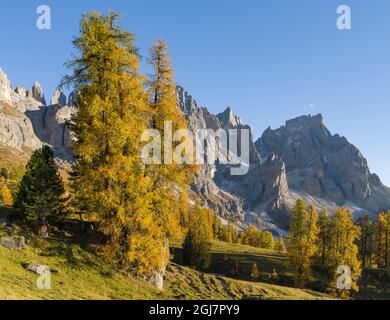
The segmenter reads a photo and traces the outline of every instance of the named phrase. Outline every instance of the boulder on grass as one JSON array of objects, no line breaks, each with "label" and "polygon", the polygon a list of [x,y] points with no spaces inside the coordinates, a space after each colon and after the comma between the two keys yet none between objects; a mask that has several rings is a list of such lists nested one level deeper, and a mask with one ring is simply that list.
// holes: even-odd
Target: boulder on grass
[{"label": "boulder on grass", "polygon": [[50,267],[46,265],[35,264],[31,263],[27,263],[26,265],[25,263],[25,268],[28,270],[33,272],[39,275],[43,275],[45,272],[50,271]]},{"label": "boulder on grass", "polygon": [[1,237],[0,240],[0,245],[12,250],[20,250],[25,248],[26,246],[25,239],[22,235],[21,237]]}]

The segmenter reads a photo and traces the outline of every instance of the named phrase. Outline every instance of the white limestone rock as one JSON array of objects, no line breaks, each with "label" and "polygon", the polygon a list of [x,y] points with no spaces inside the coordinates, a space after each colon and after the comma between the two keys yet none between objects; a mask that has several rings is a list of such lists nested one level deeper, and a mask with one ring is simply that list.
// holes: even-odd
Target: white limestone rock
[{"label": "white limestone rock", "polygon": [[51,105],[56,105],[65,106],[67,101],[65,100],[67,100],[65,95],[61,90],[57,88],[52,98],[51,99]]}]

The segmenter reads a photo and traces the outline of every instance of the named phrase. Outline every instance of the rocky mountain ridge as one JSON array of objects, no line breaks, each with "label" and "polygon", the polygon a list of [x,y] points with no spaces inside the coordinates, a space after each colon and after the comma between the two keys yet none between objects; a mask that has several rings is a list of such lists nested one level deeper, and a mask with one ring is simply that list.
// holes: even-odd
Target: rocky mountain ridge
[{"label": "rocky mountain ridge", "polygon": [[56,103],[51,105],[46,105],[46,99],[41,85],[36,81],[31,89],[27,90],[19,86],[14,88],[5,73],[0,68],[0,149],[3,157],[10,157],[10,153],[15,155],[28,157],[32,151],[42,146],[43,142],[49,144],[53,147],[57,157],[60,162],[71,161],[73,157],[70,147],[71,139],[71,134],[68,128],[67,123],[71,117],[75,110],[75,106],[66,106],[63,93],[58,90],[50,101]]},{"label": "rocky mountain ridge", "polygon": [[303,116],[287,121],[285,125],[275,130],[268,128],[256,142],[256,147],[263,157],[271,153],[275,154],[282,159],[286,166],[288,184],[292,190],[332,201],[340,206],[350,203],[371,212],[377,212],[390,208],[390,189],[383,185],[378,176],[370,172],[367,161],[358,149],[345,138],[337,134],[332,135],[326,127],[322,115]]},{"label": "rocky mountain ridge", "polygon": [[[231,107],[216,115],[211,114],[207,108],[199,107],[193,97],[180,86],[177,90],[178,103],[188,122],[189,129],[194,132],[198,129],[236,129],[240,132],[245,129],[250,131],[248,173],[240,176],[231,175],[231,165],[219,163],[202,165],[192,187],[193,193],[203,204],[211,208],[224,220],[233,222],[238,225],[254,224],[261,228],[273,230],[277,233],[284,233],[287,228],[289,220],[289,210],[297,198],[303,198],[320,209],[326,207],[331,211],[338,206],[344,206],[352,210],[357,217],[367,213],[373,215],[390,208],[390,189],[383,185],[378,176],[370,172],[366,160],[357,148],[348,142],[346,138],[331,134],[325,125],[321,115],[300,117],[288,121],[281,128],[273,130],[269,127],[255,143],[250,129],[233,111]],[[32,151],[46,143],[52,146],[60,164],[66,165],[73,161],[71,148],[72,134],[69,129],[68,123],[75,111],[76,92],[72,92],[68,98],[58,89],[50,100],[51,105],[46,105],[46,100],[43,90],[37,81],[29,91],[21,87],[13,87],[5,73],[0,68],[0,158],[7,159],[28,158]]]},{"label": "rocky mountain ridge", "polygon": [[[366,214],[373,215],[390,208],[390,189],[382,184],[378,176],[370,172],[366,160],[357,148],[348,142],[346,138],[336,134],[332,135],[326,127],[321,114],[314,116],[303,116],[288,120],[284,126],[275,130],[268,128],[255,143],[251,133],[249,142],[250,164],[248,174],[241,176],[231,176],[229,165],[221,164],[209,165],[208,171],[201,170],[194,185],[194,190],[201,195],[207,205],[213,207],[213,199],[218,198],[220,209],[216,210],[222,217],[247,224],[254,224],[262,228],[272,229],[276,232],[284,232],[287,228],[289,220],[289,210],[298,198],[304,198],[308,204],[313,204],[319,209],[328,208],[331,212],[341,206],[350,209],[356,218]],[[234,115],[232,108],[228,107],[225,111],[217,115],[213,115],[205,108],[200,108],[188,92],[179,87],[178,92],[179,104],[190,124],[190,129],[200,128],[223,129],[250,129],[238,116]],[[235,203],[239,203],[239,206],[223,205],[232,201],[232,195]]]}]

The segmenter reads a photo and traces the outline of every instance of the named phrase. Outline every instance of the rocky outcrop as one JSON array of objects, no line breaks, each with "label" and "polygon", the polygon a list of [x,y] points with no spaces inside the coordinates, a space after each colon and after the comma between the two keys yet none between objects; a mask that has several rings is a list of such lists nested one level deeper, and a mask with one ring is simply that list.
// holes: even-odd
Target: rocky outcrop
[{"label": "rocky outcrop", "polygon": [[[206,206],[212,209],[222,218],[240,223],[244,222],[244,213],[242,200],[238,197],[234,195],[224,191],[218,187],[213,178],[216,171],[216,164],[206,164],[200,166],[195,178],[192,189],[197,198]],[[190,94],[181,87],[177,88],[178,103],[180,108],[183,112],[188,122],[188,126],[191,132],[195,133],[197,129],[205,129],[210,128],[216,130],[221,127],[220,120],[208,112],[207,108],[199,108],[196,102]]]},{"label": "rocky outcrop", "polygon": [[70,145],[71,145],[72,137],[68,127],[68,123],[75,111],[75,107],[65,106],[66,100],[63,94],[58,89],[52,102],[56,102],[56,105],[45,106],[45,100],[42,88],[38,82],[33,85],[32,89],[26,92],[21,86],[14,89],[6,74],[0,68],[0,146],[4,146],[15,154],[24,155],[29,156],[33,150],[40,148],[45,143],[51,145],[58,159],[67,162],[72,161],[73,157]]},{"label": "rocky outcrop", "polygon": [[23,151],[32,150],[39,148],[42,144],[42,143],[37,137],[34,132],[32,124],[30,120],[24,113],[20,112],[11,104],[9,104],[13,102],[6,102],[0,101],[0,144]]},{"label": "rocky outcrop", "polygon": [[42,105],[46,105],[46,102],[43,90],[39,82],[36,81],[31,89],[27,93],[27,97],[30,97],[34,99],[40,103]]},{"label": "rocky outcrop", "polygon": [[17,86],[14,91],[21,97],[24,98],[27,96],[27,92],[25,88],[20,86]]},{"label": "rocky outcrop", "polygon": [[0,100],[8,102],[11,101],[14,95],[13,89],[11,84],[7,76],[1,68],[0,69]]},{"label": "rocky outcrop", "polygon": [[225,111],[215,116],[227,127],[235,128],[240,126],[243,125],[242,121],[239,117],[234,114],[232,108],[230,107],[228,107]]},{"label": "rocky outcrop", "polygon": [[66,96],[65,95],[61,90],[57,88],[52,98],[51,99],[51,105],[56,105],[65,106],[67,102]]},{"label": "rocky outcrop", "polygon": [[48,273],[46,272],[50,272],[50,267],[46,265],[35,264],[31,263],[27,263],[26,265],[25,263],[25,268],[28,270],[33,272],[39,275],[42,275]]},{"label": "rocky outcrop", "polygon": [[68,124],[72,116],[76,111],[75,107],[57,105],[53,105],[42,107],[37,111],[26,112],[33,125],[35,134],[39,139],[41,141],[52,146],[57,157],[62,160],[67,161],[73,161],[73,156],[71,148],[72,139],[72,135]]},{"label": "rocky outcrop", "polygon": [[21,250],[25,248],[26,246],[25,238],[23,237],[1,237],[0,240],[0,245],[1,245],[11,250]]}]

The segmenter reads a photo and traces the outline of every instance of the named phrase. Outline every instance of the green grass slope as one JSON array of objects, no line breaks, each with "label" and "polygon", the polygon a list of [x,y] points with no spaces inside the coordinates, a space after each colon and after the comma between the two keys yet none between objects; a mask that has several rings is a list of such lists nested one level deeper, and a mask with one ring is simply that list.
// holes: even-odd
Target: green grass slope
[{"label": "green grass slope", "polygon": [[[0,246],[0,299],[10,300],[15,299],[52,299],[56,300],[69,299],[92,299],[96,300],[107,299],[166,299],[166,295],[143,281],[118,273],[111,273],[109,268],[102,263],[93,255],[85,251],[78,246],[62,240],[30,240],[29,245],[25,250],[13,251]],[[36,283],[38,276],[34,273],[25,269],[22,264],[27,262],[49,265],[53,272],[51,278],[53,287],[49,290],[38,290]]]},{"label": "green grass slope", "polygon": [[[85,250],[69,235],[63,235],[45,240],[28,234],[27,239],[27,248],[19,251],[10,250],[0,245],[0,300],[22,299],[37,300],[43,299],[60,300],[66,299],[77,300],[84,300],[88,299],[101,300],[118,299],[122,300],[147,299],[285,299],[328,299],[326,295],[306,290],[301,290],[258,282],[249,282],[232,279],[213,274],[201,273],[189,268],[172,263],[166,272],[165,289],[160,291],[141,279],[136,279],[120,272],[114,272],[95,255]],[[38,290],[36,283],[38,276],[34,273],[25,269],[23,265],[27,262],[48,265],[52,271],[52,288],[48,290]],[[243,250],[239,246],[235,246],[228,250],[236,251],[238,255]],[[5,230],[0,228],[0,236],[6,236]],[[25,234],[26,232],[16,230],[15,234]]]},{"label": "green grass slope", "polygon": [[[212,261],[209,267],[206,271],[209,273],[224,275],[242,280],[250,280],[251,268],[255,262],[259,272],[259,277],[257,281],[289,287],[293,286],[293,275],[292,270],[288,268],[286,264],[287,260],[287,255],[276,251],[253,247],[245,245],[224,242],[213,240],[211,248],[212,254]],[[317,270],[313,270],[309,276],[309,281],[308,285],[310,289],[317,291],[322,291],[323,282],[326,281],[325,275]],[[181,250],[182,246],[180,242],[172,242],[171,245],[175,254],[175,261],[181,264]],[[234,261],[238,264],[238,271],[234,276],[231,271]],[[278,277],[276,280],[272,278],[274,271],[277,273]]]},{"label": "green grass slope", "polygon": [[178,299],[225,300],[238,300],[245,299],[268,300],[307,300],[330,299],[330,297],[324,294],[315,292],[308,290],[304,290],[257,282],[250,282],[232,279],[217,275],[202,273],[189,268],[178,265],[173,263],[169,266],[165,282],[166,289],[174,297]]}]

